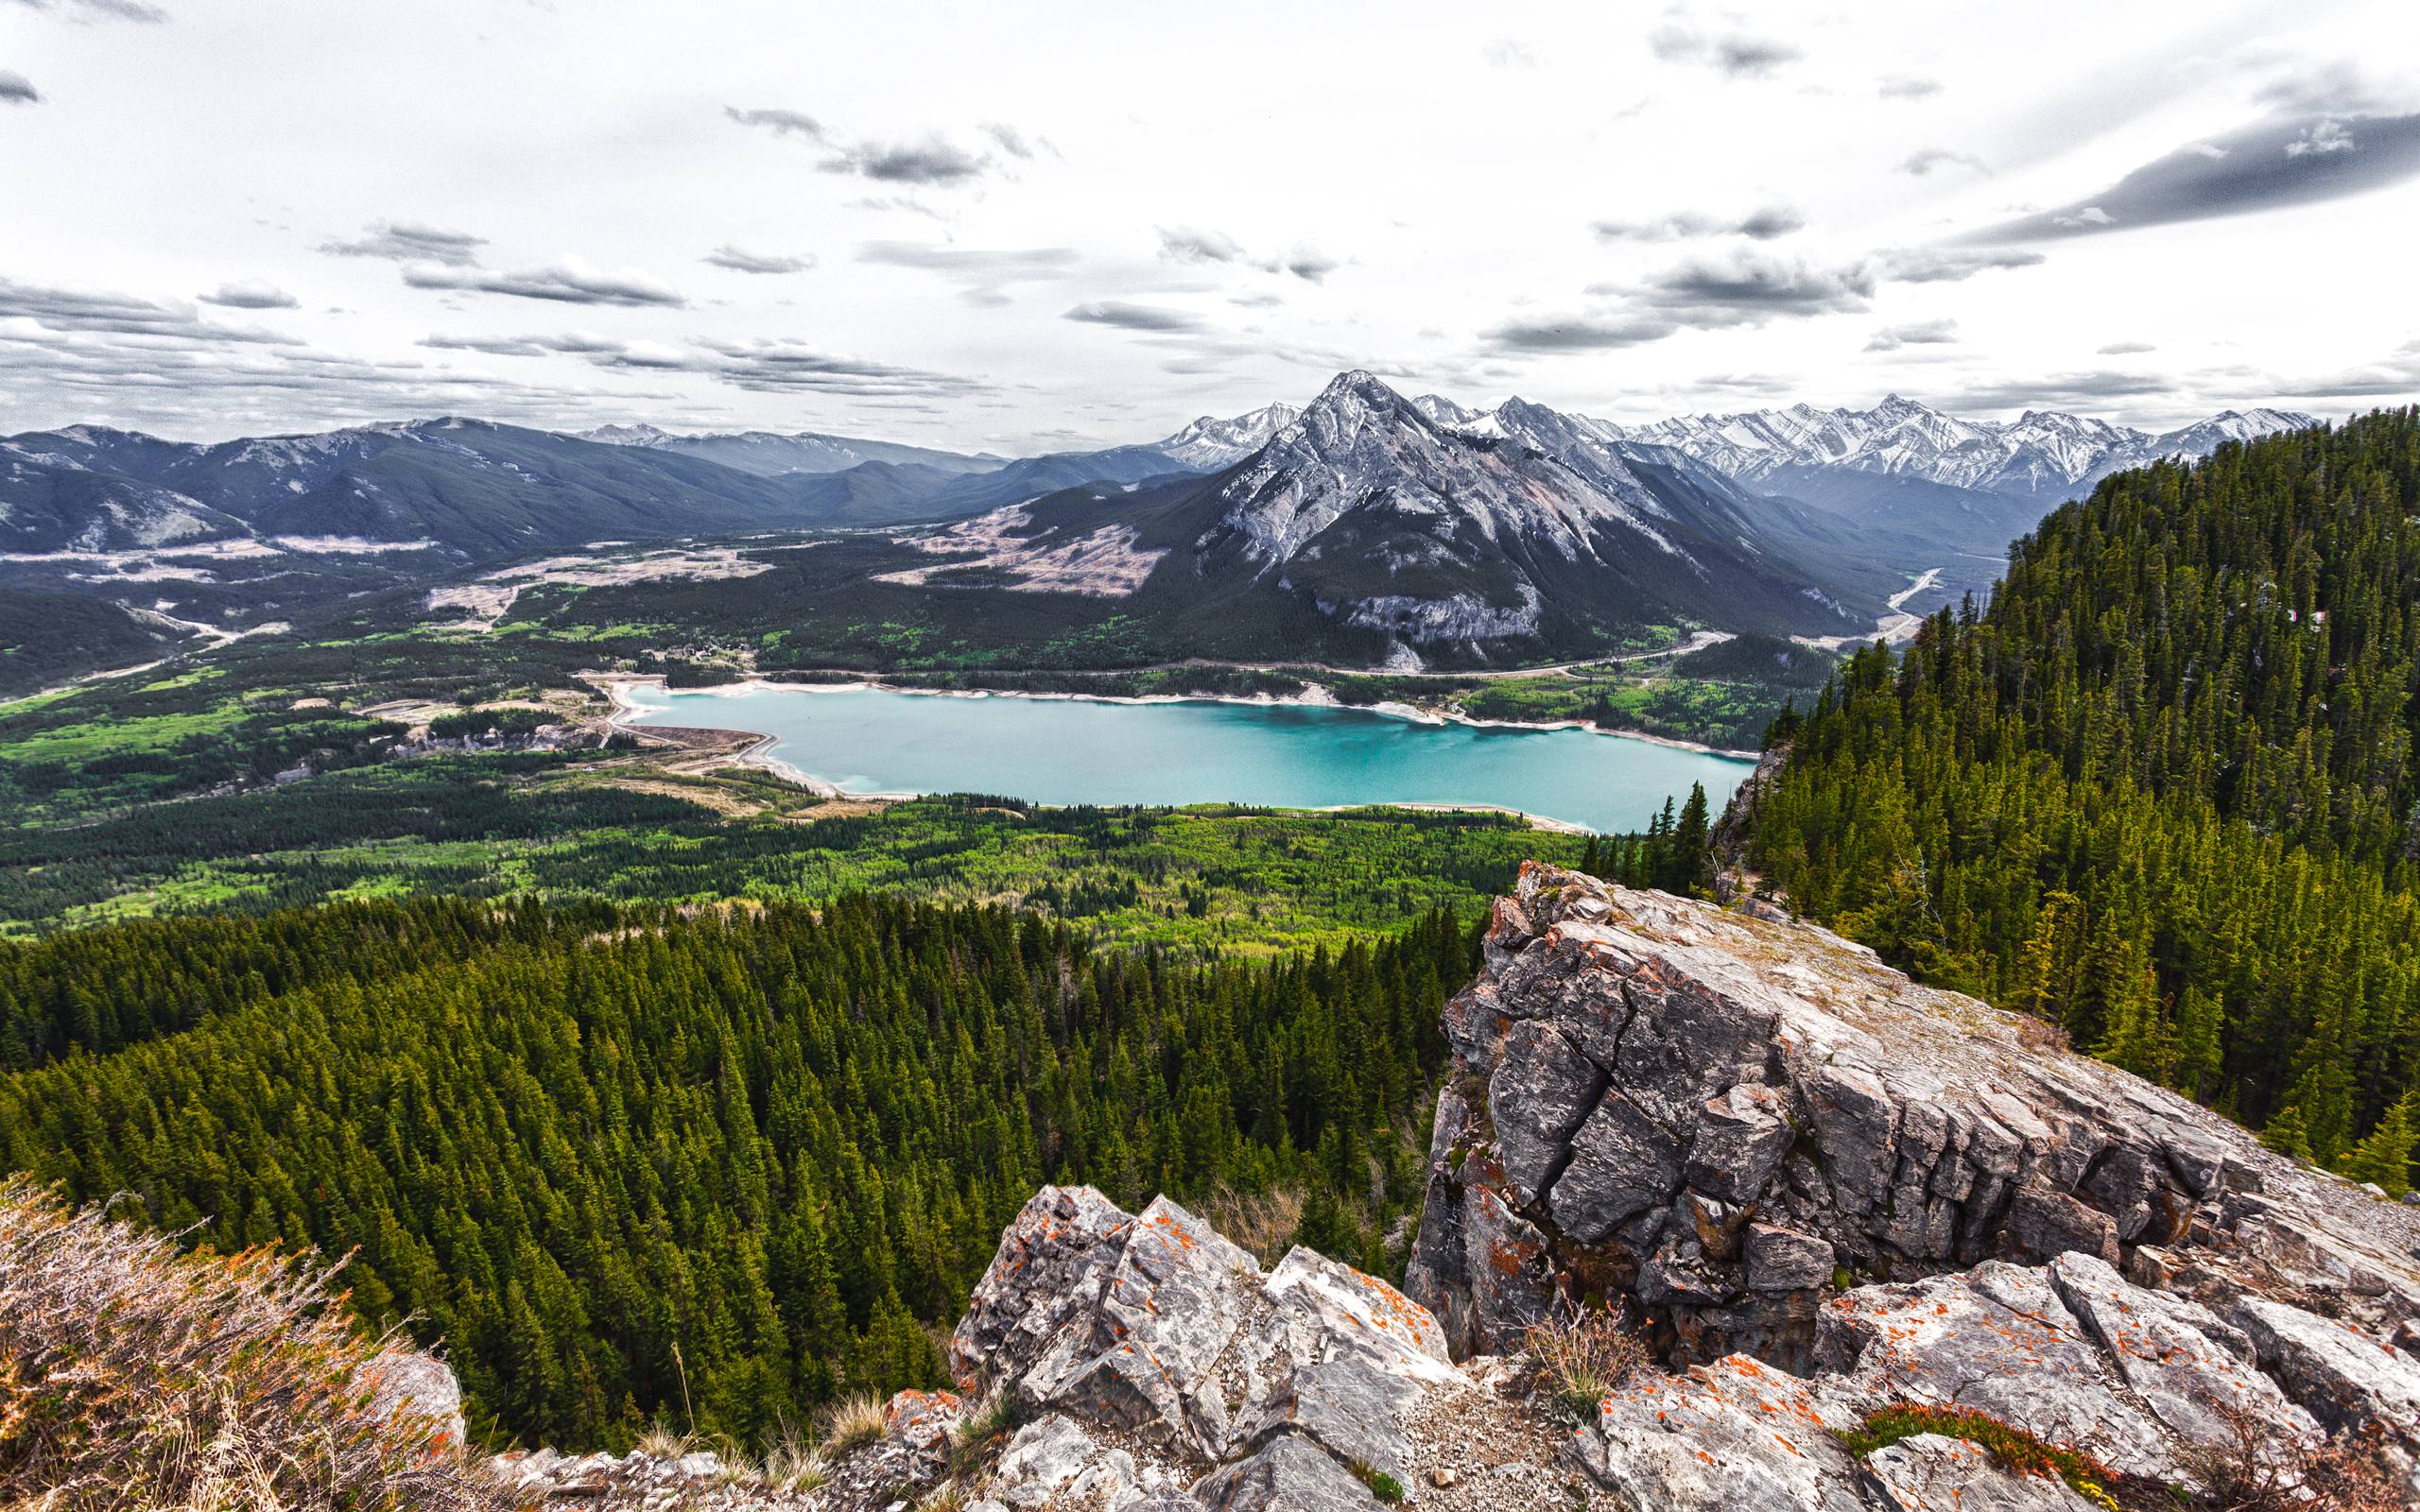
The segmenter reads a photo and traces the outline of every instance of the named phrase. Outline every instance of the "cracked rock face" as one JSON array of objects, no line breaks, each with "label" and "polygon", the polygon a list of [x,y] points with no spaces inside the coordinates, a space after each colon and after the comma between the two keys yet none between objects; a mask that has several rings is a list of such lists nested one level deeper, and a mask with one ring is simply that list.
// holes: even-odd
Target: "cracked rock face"
[{"label": "cracked rock face", "polygon": [[[1867,950],[1817,928],[1731,913],[1533,864],[1495,911],[1481,977],[1445,1008],[1455,1066],[1434,1126],[1430,1187],[1408,1286],[1443,1323],[1457,1353],[1508,1351],[1555,1292],[1593,1288],[1639,1299],[1682,1360],[1712,1360],[1740,1348],[1787,1365],[1810,1358],[1817,1299],[1837,1279],[1908,1280],[1999,1260],[2037,1264],[2074,1251],[2120,1266],[2140,1246],[2174,1246],[2240,1226],[2281,1270],[2409,1301],[2420,1293],[2402,1233],[2350,1210],[2374,1205],[2316,1173],[2290,1173],[2219,1116],[2103,1064],[2053,1049],[2029,1022],[1891,971]],[[2304,1190],[2250,1194],[2280,1178]]]},{"label": "cracked rock face", "polygon": [[1428,1190],[1406,1289],[1436,1315],[1456,1356],[1512,1353],[1552,1307],[1601,1301],[1628,1316],[1680,1375],[1652,1375],[1610,1397],[1580,1449],[1596,1479],[1641,1507],[2067,1506],[2066,1486],[1991,1481],[1955,1443],[1907,1443],[1854,1462],[1830,1433],[1906,1402],[1979,1410],[2145,1480],[2190,1486],[2193,1464],[2254,1422],[2265,1456],[2342,1431],[2375,1433],[2420,1501],[2420,1251],[2413,1212],[2273,1155],[2221,1117],[2100,1062],[2060,1050],[2031,1022],[1906,979],[1858,945],[1765,910],[1742,915],[1532,864],[1495,910],[1481,974],[1443,1013],[1455,1062],[1437,1107]]}]

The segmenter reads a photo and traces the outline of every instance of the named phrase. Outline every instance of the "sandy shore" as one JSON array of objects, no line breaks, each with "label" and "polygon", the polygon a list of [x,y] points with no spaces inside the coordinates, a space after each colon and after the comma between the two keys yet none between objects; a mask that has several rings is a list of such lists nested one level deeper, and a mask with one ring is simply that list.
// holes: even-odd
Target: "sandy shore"
[{"label": "sandy shore", "polygon": [[[830,683],[791,683],[752,677],[740,682],[700,691],[756,693],[838,693],[867,690],[971,698],[1008,697],[1145,705],[1190,702],[1210,702],[1254,706],[1344,707],[1316,684],[1298,696],[1119,696],[1009,690],[938,689],[894,685],[874,679]],[[1634,732],[1601,730],[1579,721],[1542,724],[1471,719],[1390,703],[1361,706],[1362,711],[1430,725],[1461,724],[1469,727],[1539,730],[1571,730],[1735,759],[1754,761],[1757,753],[1725,750],[1701,744]],[[735,764],[765,770],[826,799],[898,802],[924,795],[914,793],[854,791],[806,772],[771,755],[777,736],[742,730],[755,738],[732,759]],[[1493,803],[1409,800],[1376,800],[1363,804],[1331,805],[1299,812],[1344,812],[1364,807],[1387,807],[1433,812],[1479,812],[1508,815],[1545,831],[1576,834],[1599,833],[1584,825]],[[641,685],[671,693],[662,676],[615,673],[594,676],[587,680],[606,691],[614,705],[609,730],[645,730],[630,722],[647,711],[630,696]]]}]

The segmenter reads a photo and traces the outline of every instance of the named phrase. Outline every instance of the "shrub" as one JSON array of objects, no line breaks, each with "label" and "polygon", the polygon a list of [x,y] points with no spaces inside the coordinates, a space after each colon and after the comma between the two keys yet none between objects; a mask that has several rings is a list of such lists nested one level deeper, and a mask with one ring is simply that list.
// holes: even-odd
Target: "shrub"
[{"label": "shrub", "polygon": [[2323,1507],[2334,1512],[2392,1512],[2406,1505],[2394,1489],[2373,1440],[2349,1435],[2326,1441],[2301,1441],[2281,1435],[2260,1416],[2239,1408],[2221,1408],[2229,1429],[2224,1442],[2189,1453],[2186,1466],[2205,1489],[2194,1505],[2223,1509],[2227,1512],[2301,1512]]},{"label": "shrub", "polygon": [[1350,1462],[1349,1468],[1369,1490],[1377,1502],[1390,1505],[1398,1504],[1405,1500],[1405,1488],[1396,1478],[1357,1460]]},{"label": "shrub", "polygon": [[1602,1401],[1632,1373],[1650,1363],[1646,1347],[1636,1335],[1623,1329],[1610,1313],[1559,1299],[1545,1322],[1528,1328],[1525,1350],[1539,1383],[1562,1416],[1583,1425],[1593,1418]]},{"label": "shrub", "polygon": [[170,1239],[108,1219],[100,1208],[73,1208],[19,1178],[0,1186],[0,1504],[112,1512],[325,1512],[363,1507],[427,1512],[499,1512],[510,1503],[464,1463],[451,1424],[378,1408],[377,1383],[415,1363],[396,1337],[364,1338],[350,1329],[334,1279],[341,1267],[254,1248],[230,1257],[180,1254]]},{"label": "shrub", "polygon": [[2017,1474],[2058,1478],[2094,1505],[2114,1510],[2117,1504],[2106,1487],[2117,1478],[2112,1471],[2081,1451],[2046,1443],[2026,1432],[1975,1409],[1899,1403],[1877,1410],[1867,1418],[1861,1430],[1843,1432],[1837,1435],[1851,1453],[1861,1459],[1878,1450],[1918,1435],[1931,1435],[1962,1439],[1985,1451],[2002,1467]]}]

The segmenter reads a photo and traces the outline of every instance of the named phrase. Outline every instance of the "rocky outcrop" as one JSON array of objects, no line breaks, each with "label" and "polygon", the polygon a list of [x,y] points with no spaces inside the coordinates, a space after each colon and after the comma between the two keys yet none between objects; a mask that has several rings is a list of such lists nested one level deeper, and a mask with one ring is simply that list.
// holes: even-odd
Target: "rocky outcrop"
[{"label": "rocky outcrop", "polygon": [[1004,1392],[1027,1423],[1001,1460],[996,1499],[1008,1506],[1059,1504],[1087,1484],[1113,1504],[1158,1494],[1218,1508],[1375,1505],[1368,1483],[1410,1475],[1414,1454],[1407,1425],[1424,1392],[1464,1388],[1434,1319],[1388,1284],[1298,1247],[1270,1271],[1165,1197],[1131,1217],[1090,1188],[1050,1188],[1038,1194],[1010,1228],[952,1339],[951,1361],[968,1388]]},{"label": "rocky outcrop", "polygon": [[1366,1512],[1404,1497],[1436,1509],[1616,1503],[1568,1457],[1569,1428],[1529,1410],[1502,1369],[1457,1367],[1435,1318],[1386,1282],[1298,1247],[1269,1270],[1176,1203],[1164,1198],[1131,1215],[1089,1187],[1050,1187],[1036,1194],[1008,1228],[949,1345],[959,1394],[903,1394],[879,1439],[837,1460],[817,1497],[824,1512],[882,1508],[949,1490],[973,1512],[1085,1508],[1104,1512]]},{"label": "rocky outcrop", "polygon": [[[949,1343],[956,1393],[902,1393],[874,1440],[835,1460],[814,1492],[750,1502],[710,1457],[523,1461],[519,1486],[616,1506],[678,1504],[863,1512],[950,1499],[973,1512],[1368,1512],[1397,1498],[1428,1512],[1549,1507],[1659,1512],[2048,1512],[2255,1503],[2210,1500],[2233,1474],[2293,1484],[2316,1457],[2353,1448],[2420,1508],[2420,1266],[2413,1211],[2271,1155],[2220,1118],[2056,1045],[2023,1020],[1910,982],[1852,943],[1765,912],[1748,917],[1533,865],[1496,911],[1479,980],[1445,1008],[1455,1065],[1439,1096],[1428,1194],[1403,1291],[1299,1247],[1270,1269],[1168,1199],[1131,1215],[1088,1187],[1044,1188],[1011,1225]],[[1534,1325],[1585,1310],[1637,1330],[1657,1358],[1581,1389],[1521,1358]],[[2259,1506],[2352,1504],[2342,1485]]]},{"label": "rocky outcrop", "polygon": [[1428,1193],[1406,1288],[1435,1314],[1456,1356],[1510,1352],[1557,1306],[1611,1304],[1681,1370],[1606,1401],[1584,1454],[1597,1477],[1642,1506],[1892,1506],[1921,1503],[1966,1457],[1928,1447],[1853,1462],[1833,1434],[1899,1402],[1972,1409],[2092,1456],[2117,1475],[2189,1488],[2206,1456],[2230,1450],[2286,1456],[2334,1432],[2373,1435],[2420,1494],[2420,1360],[2394,1342],[2420,1310],[2413,1212],[2268,1153],[2227,1121],[2104,1064],[2065,1052],[2034,1022],[1910,981],[1849,940],[1762,911],[1754,918],[1533,865],[1495,912],[1480,976],[1444,1012],[1455,1060],[1435,1118]]}]

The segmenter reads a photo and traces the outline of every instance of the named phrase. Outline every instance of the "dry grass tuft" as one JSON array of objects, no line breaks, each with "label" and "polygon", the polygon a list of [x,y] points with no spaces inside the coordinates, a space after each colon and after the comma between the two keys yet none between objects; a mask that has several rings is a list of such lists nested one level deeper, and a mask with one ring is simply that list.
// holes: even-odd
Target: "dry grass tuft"
[{"label": "dry grass tuft", "polygon": [[824,1449],[808,1441],[793,1424],[784,1421],[766,1451],[762,1469],[763,1479],[778,1490],[802,1496],[819,1489],[828,1478],[828,1465]]},{"label": "dry grass tuft", "polygon": [[1651,1358],[1644,1343],[1608,1312],[1589,1309],[1567,1299],[1558,1299],[1547,1319],[1526,1330],[1525,1351],[1539,1388],[1547,1393],[1559,1414],[1576,1423],[1591,1423],[1603,1400],[1632,1373],[1649,1366]]},{"label": "dry grass tuft", "polygon": [[887,1425],[887,1402],[881,1396],[868,1393],[852,1396],[836,1404],[829,1413],[821,1448],[825,1454],[836,1456],[880,1438]]},{"label": "dry grass tuft", "polygon": [[1279,1187],[1262,1194],[1241,1194],[1221,1185],[1199,1209],[1200,1214],[1212,1228],[1252,1255],[1265,1266],[1275,1265],[1292,1245],[1301,1228],[1305,1193],[1299,1186]]},{"label": "dry grass tuft", "polygon": [[0,1186],[0,1505],[97,1512],[322,1512],[372,1507],[424,1512],[502,1512],[510,1501],[465,1465],[448,1426],[376,1410],[375,1384],[384,1371],[407,1369],[408,1352],[398,1339],[364,1340],[351,1331],[333,1280],[339,1267],[253,1249],[233,1257],[180,1254],[170,1240],[68,1205],[48,1192],[17,1178]]},{"label": "dry grass tuft", "polygon": [[633,1446],[635,1452],[658,1459],[677,1459],[700,1445],[694,1435],[676,1430],[659,1418],[639,1435]]}]

